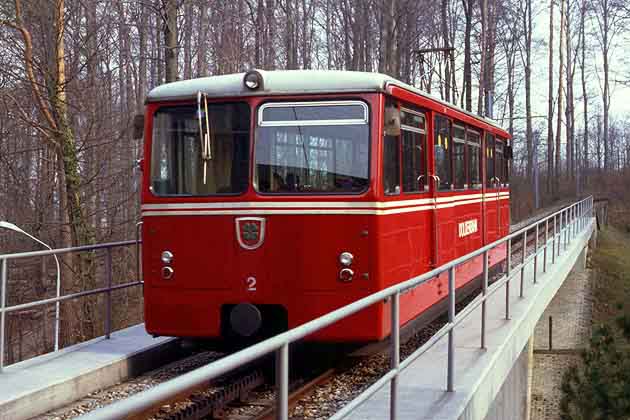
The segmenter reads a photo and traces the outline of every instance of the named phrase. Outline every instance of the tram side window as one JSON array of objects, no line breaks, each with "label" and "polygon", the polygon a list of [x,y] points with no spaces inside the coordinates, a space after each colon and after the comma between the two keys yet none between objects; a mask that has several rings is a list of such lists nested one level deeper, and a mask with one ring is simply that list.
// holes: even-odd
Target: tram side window
[{"label": "tram side window", "polygon": [[399,142],[399,137],[387,135],[384,137],[383,150],[383,181],[384,193],[387,195],[395,195],[400,194],[400,165]]},{"label": "tram side window", "polygon": [[455,189],[463,189],[467,187],[465,165],[465,130],[464,126],[454,125],[453,148],[454,176],[454,183]]},{"label": "tram side window", "polygon": [[403,183],[403,192],[408,193],[419,192],[425,190],[427,174],[426,173],[426,143],[425,120],[424,115],[416,111],[405,109],[401,109],[401,129],[403,165],[402,169]]},{"label": "tram side window", "polygon": [[481,153],[480,136],[478,132],[469,129],[467,132],[468,163],[468,165],[470,188],[480,188],[481,186],[480,166],[481,158]]},{"label": "tram side window", "polygon": [[502,161],[501,163],[497,162],[497,168],[501,171],[499,177],[503,186],[509,186],[509,175],[508,162],[509,162],[507,150],[508,146],[507,145],[507,139],[501,138],[496,141],[501,143],[501,155]]},{"label": "tram side window", "polygon": [[434,156],[435,172],[439,179],[439,190],[451,190],[451,153],[452,148],[451,135],[451,122],[447,118],[440,116],[436,116],[435,121],[434,146]]},{"label": "tram side window", "polygon": [[494,136],[488,133],[486,135],[486,186],[490,188],[494,187],[495,177],[495,151],[494,153],[495,140]]},{"label": "tram side window", "polygon": [[504,143],[501,139],[497,138],[495,145],[496,174],[495,175],[498,179],[498,184],[502,186],[505,181],[504,166],[505,159],[504,158]]}]

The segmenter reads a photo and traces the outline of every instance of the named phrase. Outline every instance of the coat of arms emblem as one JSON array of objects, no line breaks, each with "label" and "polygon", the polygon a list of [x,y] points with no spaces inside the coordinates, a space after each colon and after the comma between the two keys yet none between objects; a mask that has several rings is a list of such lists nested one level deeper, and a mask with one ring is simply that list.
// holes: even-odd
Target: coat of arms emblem
[{"label": "coat of arms emblem", "polygon": [[261,246],[264,240],[265,234],[265,219],[256,217],[242,217],[235,219],[236,227],[236,234],[239,245],[245,249],[252,250]]}]

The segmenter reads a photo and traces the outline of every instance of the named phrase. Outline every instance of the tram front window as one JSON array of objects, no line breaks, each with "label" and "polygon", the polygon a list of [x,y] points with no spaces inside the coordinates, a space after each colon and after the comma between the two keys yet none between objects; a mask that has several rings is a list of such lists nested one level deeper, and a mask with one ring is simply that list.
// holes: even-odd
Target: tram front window
[{"label": "tram front window", "polygon": [[361,101],[336,101],[331,102],[269,103],[260,108],[258,126],[256,132],[255,161],[255,186],[259,192],[268,193],[302,194],[317,193],[358,193],[366,190],[368,186],[369,162],[369,140],[368,107]]},{"label": "tram front window", "polygon": [[245,103],[226,103],[222,104],[208,104],[208,117],[206,126],[205,111],[203,117],[203,133],[210,132],[205,140],[200,134],[200,125],[196,106],[183,106],[161,107],[154,113],[153,120],[151,170],[151,188],[156,195],[183,196],[196,196],[243,193],[248,185],[250,107]]}]

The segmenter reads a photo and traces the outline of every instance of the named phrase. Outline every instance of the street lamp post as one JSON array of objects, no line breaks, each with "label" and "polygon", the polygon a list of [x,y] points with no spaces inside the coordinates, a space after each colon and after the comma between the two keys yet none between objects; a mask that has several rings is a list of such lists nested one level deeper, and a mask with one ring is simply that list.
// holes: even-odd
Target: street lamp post
[{"label": "street lamp post", "polygon": [[[0,228],[8,229],[25,235],[52,251],[52,248],[47,244],[30,234],[26,232],[14,224],[4,221],[0,221]],[[60,304],[57,300],[56,304],[55,317],[55,337],[54,350],[57,351],[59,350],[59,333],[60,311]],[[56,284],[56,297],[59,298],[60,296],[60,265],[57,256],[53,254],[56,264],[57,275]],[[3,290],[3,293],[6,293],[6,290]]]}]

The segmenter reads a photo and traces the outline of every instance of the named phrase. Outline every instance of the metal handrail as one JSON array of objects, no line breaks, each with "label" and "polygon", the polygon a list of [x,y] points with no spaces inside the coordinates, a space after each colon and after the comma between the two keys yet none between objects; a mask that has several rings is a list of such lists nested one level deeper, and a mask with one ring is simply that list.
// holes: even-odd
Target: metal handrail
[{"label": "metal handrail", "polygon": [[121,241],[91,245],[73,247],[54,249],[50,250],[32,251],[9,254],[0,254],[0,260],[7,259],[18,259],[32,257],[64,254],[67,253],[91,251],[96,250],[126,246],[137,244],[141,244],[142,241],[138,240],[128,240],[124,241]]},{"label": "metal handrail", "polygon": [[[87,296],[99,294],[107,294],[105,324],[105,337],[109,340],[111,333],[111,292],[143,284],[142,279],[112,286],[113,273],[112,260],[112,249],[136,244],[136,274],[140,277],[140,236],[140,229],[139,224],[136,231],[137,238],[133,240],[121,241],[99,244],[48,250],[24,252],[0,255],[0,291],[1,295],[0,304],[0,373],[4,368],[6,314],[17,311],[61,302]],[[10,306],[6,306],[7,290],[8,264],[10,260],[34,257],[40,257],[70,253],[91,251],[106,250],[106,269],[108,286],[104,287],[46,299]],[[55,339],[58,340],[59,329],[55,329]]]},{"label": "metal handrail", "polygon": [[[449,335],[447,381],[447,391],[454,391],[454,327],[473,311],[465,310],[455,317],[455,268],[460,264],[480,255],[484,255],[483,294],[473,301],[474,305],[485,305],[490,295],[496,292],[501,285],[506,284],[506,319],[509,319],[509,286],[511,278],[521,272],[521,293],[524,289],[524,266],[532,260],[527,258],[526,232],[544,223],[547,227],[549,220],[554,219],[553,245],[555,262],[556,239],[560,244],[562,232],[569,240],[568,229],[572,228],[573,237],[588,227],[593,205],[593,198],[589,197],[553,213],[494,242],[421,275],[382,290],[276,336],[159,385],[151,389],[79,417],[84,420],[119,418],[140,413],[176,395],[180,395],[198,386],[272,352],[276,352],[276,402],[278,419],[288,418],[288,349],[290,344],[383,300],[391,299],[391,370],[331,418],[342,419],[380,388],[390,382],[390,418],[396,418],[397,408],[397,378],[400,372],[415,359],[425,352],[445,335]],[[442,329],[401,363],[399,359],[399,298],[401,293],[429,281],[444,272],[448,272],[449,284],[448,307],[449,321]],[[503,244],[507,244],[507,274],[488,291],[487,285],[488,271],[487,257],[489,251]],[[511,243],[513,239],[523,235],[523,260],[515,267],[511,267]],[[485,326],[486,314],[484,309],[482,313],[481,344],[485,346]],[[566,222],[559,232],[554,229],[557,217]],[[536,240],[535,262],[541,249],[547,249],[549,240],[541,248]],[[545,257],[543,269],[546,270],[547,262]]]}]

